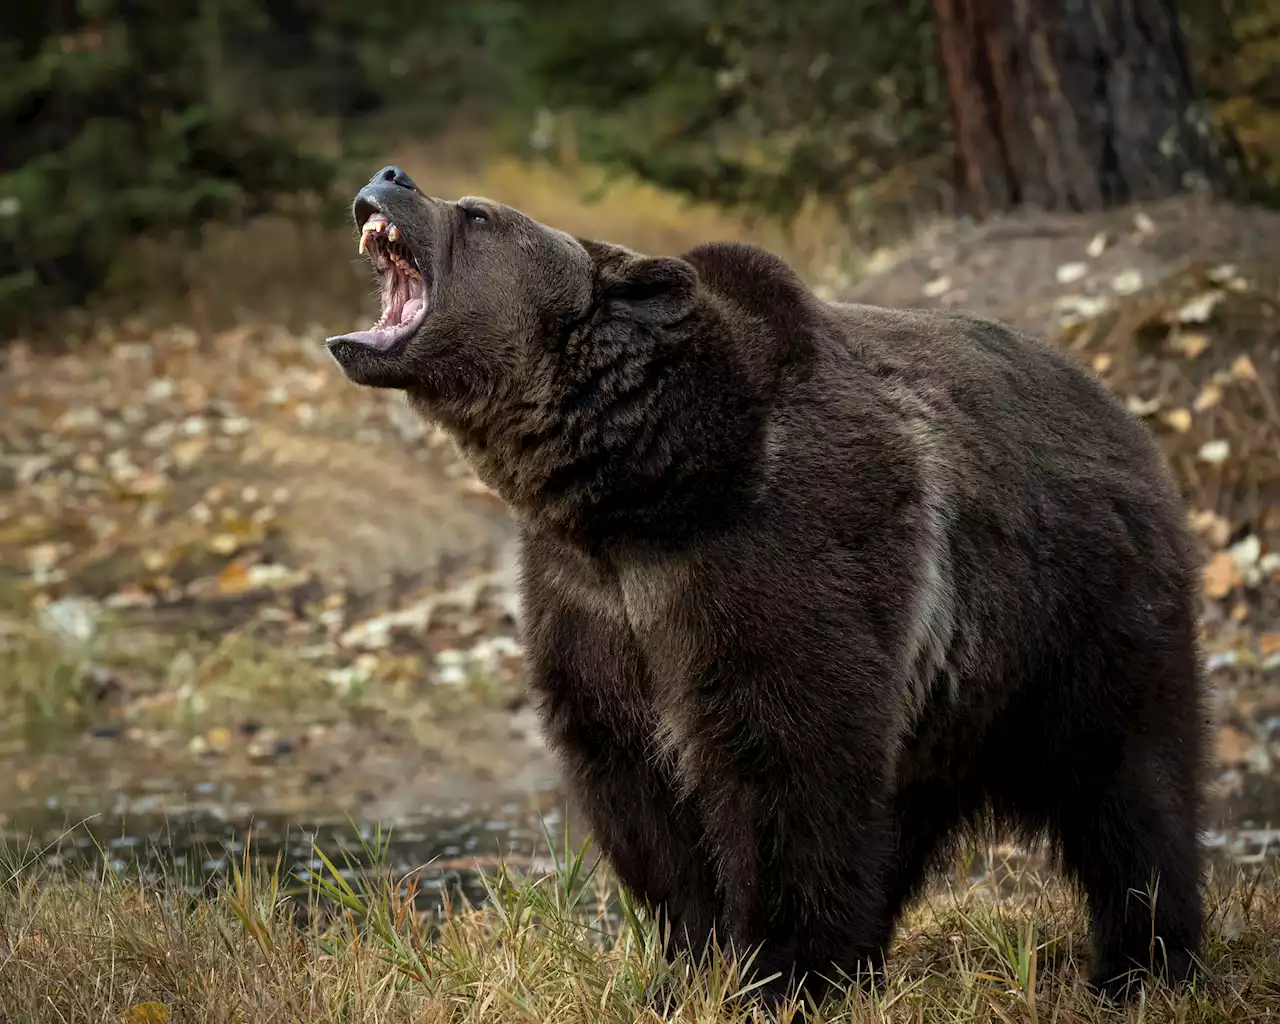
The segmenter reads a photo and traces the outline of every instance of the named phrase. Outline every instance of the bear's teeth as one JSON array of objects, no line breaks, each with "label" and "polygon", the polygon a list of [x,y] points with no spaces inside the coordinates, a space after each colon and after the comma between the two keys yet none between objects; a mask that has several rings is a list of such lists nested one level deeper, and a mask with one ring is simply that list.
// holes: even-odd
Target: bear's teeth
[{"label": "bear's teeth", "polygon": [[359,246],[359,251],[362,255],[366,250],[369,243],[369,235],[385,233],[389,228],[395,233],[391,235],[393,242],[398,236],[398,229],[394,228],[382,213],[374,213],[367,220],[361,230],[361,238]]}]

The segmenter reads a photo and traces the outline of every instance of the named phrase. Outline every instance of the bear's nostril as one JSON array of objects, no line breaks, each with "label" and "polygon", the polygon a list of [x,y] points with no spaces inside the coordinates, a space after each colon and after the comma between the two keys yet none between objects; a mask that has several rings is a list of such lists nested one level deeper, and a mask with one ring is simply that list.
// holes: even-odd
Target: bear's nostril
[{"label": "bear's nostril", "polygon": [[419,191],[417,185],[404,170],[394,165],[386,166],[374,176],[374,180],[391,183],[410,190]]}]

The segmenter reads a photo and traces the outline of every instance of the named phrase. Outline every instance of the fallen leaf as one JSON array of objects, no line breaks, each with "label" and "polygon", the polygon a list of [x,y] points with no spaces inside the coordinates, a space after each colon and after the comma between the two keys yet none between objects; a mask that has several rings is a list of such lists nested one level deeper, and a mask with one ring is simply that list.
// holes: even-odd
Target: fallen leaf
[{"label": "fallen leaf", "polygon": [[154,606],[155,602],[155,597],[136,585],[130,584],[105,599],[104,606],[114,609],[141,608]]},{"label": "fallen leaf", "polygon": [[157,494],[166,487],[167,482],[163,474],[150,470],[142,470],[128,482],[127,489],[132,494],[142,496]]},{"label": "fallen leaf", "polygon": [[1229,539],[1232,532],[1231,522],[1213,510],[1198,510],[1189,514],[1189,521],[1192,528],[1195,532],[1205,537],[1211,546],[1216,549],[1224,547]]},{"label": "fallen leaf", "polygon": [[1057,281],[1062,284],[1069,284],[1080,280],[1088,273],[1088,264],[1081,262],[1071,262],[1058,266],[1056,273]]},{"label": "fallen leaf", "polygon": [[1179,332],[1170,344],[1172,348],[1187,358],[1193,359],[1200,355],[1209,345],[1209,337],[1201,332]]},{"label": "fallen leaf", "polygon": [[15,475],[16,483],[20,486],[27,486],[34,482],[40,474],[54,465],[56,461],[49,455],[35,455],[22,458]]},{"label": "fallen leaf", "polygon": [[151,1001],[137,1004],[123,1011],[118,1017],[122,1024],[167,1024],[169,1017],[168,1007],[164,1003],[157,1001]]},{"label": "fallen leaf", "polygon": [[1094,297],[1079,295],[1060,296],[1055,302],[1055,307],[1066,315],[1078,317],[1086,320],[1095,318],[1111,307],[1113,301],[1103,296]]},{"label": "fallen leaf", "polygon": [[189,438],[174,446],[172,450],[172,455],[175,463],[181,468],[186,469],[195,464],[204,454],[209,444],[201,438]]},{"label": "fallen leaf", "polygon": [[1192,415],[1186,408],[1178,408],[1169,411],[1164,414],[1164,420],[1174,429],[1180,433],[1185,433],[1192,427]]},{"label": "fallen leaf", "polygon": [[946,293],[951,287],[951,278],[944,276],[926,283],[921,290],[924,296],[930,298],[936,298]]},{"label": "fallen leaf", "polygon": [[1177,321],[1184,324],[1202,324],[1208,322],[1217,306],[1223,299],[1224,293],[1218,289],[1195,297],[1183,303],[1177,311],[1176,316]]},{"label": "fallen leaf", "polygon": [[1280,653],[1280,632],[1263,632],[1258,638],[1259,653],[1262,658],[1269,658]]},{"label": "fallen leaf", "polygon": [[1140,272],[1134,269],[1122,272],[1110,281],[1112,290],[1118,294],[1125,295],[1132,294],[1140,290],[1143,285],[1143,278]]},{"label": "fallen leaf", "polygon": [[1095,259],[1099,257],[1106,250],[1110,243],[1110,238],[1108,232],[1104,231],[1100,231],[1091,240],[1086,249],[1087,254],[1090,258]]},{"label": "fallen leaf", "polygon": [[1261,543],[1257,535],[1251,534],[1232,546],[1228,551],[1235,559],[1243,572],[1247,572],[1257,566],[1261,555]]},{"label": "fallen leaf", "polygon": [[1212,440],[1204,443],[1199,449],[1198,456],[1202,461],[1214,464],[1219,464],[1225,461],[1230,454],[1230,443],[1225,440]]},{"label": "fallen leaf", "polygon": [[221,596],[230,596],[242,593],[252,588],[252,583],[247,566],[243,560],[237,560],[226,565],[218,574],[214,583],[214,591]]},{"label": "fallen leaf", "polygon": [[221,751],[230,747],[232,738],[230,731],[224,727],[218,726],[212,728],[205,734],[205,738],[208,748]]},{"label": "fallen leaf", "polygon": [[1140,234],[1154,234],[1157,230],[1157,226],[1149,215],[1143,212],[1138,212],[1134,214],[1133,222],[1135,230]]},{"label": "fallen leaf", "polygon": [[1221,401],[1223,394],[1221,387],[1213,382],[1208,382],[1193,402],[1193,409],[1197,412],[1202,412],[1217,405]]},{"label": "fallen leaf", "polygon": [[1161,402],[1159,398],[1145,400],[1138,396],[1132,395],[1126,401],[1126,406],[1133,415],[1143,418],[1153,415],[1161,408]]},{"label": "fallen leaf", "polygon": [[140,560],[147,572],[158,573],[167,569],[174,563],[174,552],[148,548],[142,551],[140,555]]},{"label": "fallen leaf", "polygon": [[1237,273],[1237,269],[1236,265],[1227,263],[1218,265],[1212,268],[1208,271],[1206,276],[1215,283],[1221,283],[1235,277]]},{"label": "fallen leaf", "polygon": [[1223,599],[1243,582],[1243,572],[1234,556],[1226,550],[1215,554],[1205,567],[1203,575],[1205,592],[1208,597],[1217,600]]},{"label": "fallen leaf", "polygon": [[55,432],[62,433],[90,432],[101,426],[102,416],[96,408],[91,406],[68,409],[55,421],[53,428]]},{"label": "fallen leaf", "polygon": [[1247,761],[1250,752],[1255,744],[1251,736],[1243,731],[1232,726],[1225,726],[1220,730],[1218,738],[1218,757],[1224,764],[1231,765],[1241,764]]},{"label": "fallen leaf", "polygon": [[294,570],[277,562],[270,564],[256,564],[249,567],[246,574],[250,585],[253,589],[264,588],[284,590],[293,588],[307,581],[310,577],[309,572]]},{"label": "fallen leaf", "polygon": [[1233,362],[1231,370],[1233,376],[1238,380],[1243,380],[1254,381],[1258,379],[1258,374],[1255,366],[1249,355],[1243,353]]},{"label": "fallen leaf", "polygon": [[1111,367],[1113,363],[1113,357],[1108,353],[1103,352],[1095,356],[1092,362],[1093,369],[1098,374],[1105,374]]},{"label": "fallen leaf", "polygon": [[216,554],[227,556],[235,553],[240,548],[240,540],[233,533],[224,532],[215,534],[208,539],[208,548]]}]

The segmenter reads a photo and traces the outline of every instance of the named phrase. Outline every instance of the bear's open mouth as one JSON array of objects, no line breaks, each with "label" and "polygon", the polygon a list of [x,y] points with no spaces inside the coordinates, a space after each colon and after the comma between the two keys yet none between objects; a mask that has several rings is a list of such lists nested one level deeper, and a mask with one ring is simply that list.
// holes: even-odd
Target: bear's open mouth
[{"label": "bear's open mouth", "polygon": [[382,308],[381,316],[371,329],[350,334],[346,338],[386,350],[411,334],[425,318],[428,302],[428,283],[411,250],[403,243],[401,230],[384,214],[375,210],[362,226],[359,250],[369,258],[379,276]]}]

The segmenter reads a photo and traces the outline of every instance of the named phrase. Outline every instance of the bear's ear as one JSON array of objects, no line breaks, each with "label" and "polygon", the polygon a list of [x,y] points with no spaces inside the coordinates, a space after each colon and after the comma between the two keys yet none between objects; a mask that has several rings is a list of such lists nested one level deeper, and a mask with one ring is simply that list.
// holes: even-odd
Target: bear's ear
[{"label": "bear's ear", "polygon": [[605,287],[603,297],[609,302],[626,309],[631,316],[661,326],[672,324],[688,316],[694,307],[698,285],[697,275],[692,265],[680,259],[668,257],[645,257],[631,260],[616,269],[615,274]]}]

